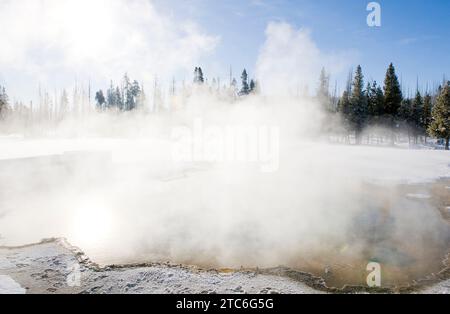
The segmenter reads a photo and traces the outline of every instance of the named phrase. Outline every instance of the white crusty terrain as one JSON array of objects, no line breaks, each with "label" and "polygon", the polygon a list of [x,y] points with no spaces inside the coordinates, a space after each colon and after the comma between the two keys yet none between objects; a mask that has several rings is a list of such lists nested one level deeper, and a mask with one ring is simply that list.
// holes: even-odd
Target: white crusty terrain
[{"label": "white crusty terrain", "polygon": [[[107,293],[120,294],[164,294],[168,293],[179,294],[278,294],[315,294],[324,292],[314,289],[301,281],[282,276],[265,274],[258,271],[227,271],[205,270],[190,266],[163,264],[119,266],[110,266],[100,269],[79,251],[71,247],[64,240],[52,239],[41,243],[23,247],[12,248],[0,247],[0,293],[17,293],[70,294],[86,293],[91,294],[103,294]],[[408,291],[414,293],[439,294],[450,294],[450,279],[422,289],[416,289]],[[74,285],[79,274],[79,285]]]},{"label": "white crusty terrain", "polygon": [[[230,294],[249,293],[255,294],[266,293],[293,293],[297,294],[312,293],[320,293],[306,285],[288,278],[258,274],[249,271],[222,273],[211,270],[201,270],[197,268],[178,265],[159,264],[143,267],[132,266],[116,268],[110,267],[100,270],[93,266],[78,262],[78,258],[83,258],[72,250],[61,240],[51,240],[39,244],[18,248],[0,248],[0,276],[7,276],[26,289],[26,293],[93,293],[97,294],[108,293],[148,293],[152,294],[171,293],[179,294],[220,293]],[[79,268],[75,265],[79,265],[80,281],[80,286],[70,287],[68,283],[76,283],[73,271]],[[19,289],[9,291],[19,293]]]}]

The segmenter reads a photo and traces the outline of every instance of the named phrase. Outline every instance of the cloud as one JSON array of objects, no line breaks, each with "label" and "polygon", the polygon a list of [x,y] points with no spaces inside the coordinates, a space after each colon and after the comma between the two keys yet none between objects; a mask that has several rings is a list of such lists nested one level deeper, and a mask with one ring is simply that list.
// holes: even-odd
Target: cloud
[{"label": "cloud", "polygon": [[161,15],[150,1],[141,0],[3,0],[0,3],[0,24],[2,43],[0,51],[0,68],[24,73],[36,77],[48,77],[67,72],[72,78],[75,72],[80,75],[87,74],[103,79],[114,77],[128,71],[140,79],[152,77],[156,74],[170,73],[191,68],[200,58],[214,50],[220,38],[205,33],[192,21],[179,21],[167,16]]},{"label": "cloud", "polygon": [[324,66],[331,75],[336,75],[344,70],[348,69],[351,63],[355,58],[355,52],[349,51],[334,53],[326,53],[320,50],[312,38],[308,29],[296,29],[292,26],[284,22],[270,22],[266,29],[266,40],[260,51],[257,63],[256,70],[257,76],[264,90],[270,93],[295,93],[300,88],[302,90],[307,87],[311,89],[315,88],[318,83],[318,79],[321,68]]}]

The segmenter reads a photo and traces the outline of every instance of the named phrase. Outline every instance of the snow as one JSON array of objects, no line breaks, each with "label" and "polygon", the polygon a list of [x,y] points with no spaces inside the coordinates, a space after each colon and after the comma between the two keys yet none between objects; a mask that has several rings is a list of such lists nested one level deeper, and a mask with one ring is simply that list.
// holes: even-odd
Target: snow
[{"label": "snow", "polygon": [[4,270],[14,268],[15,266],[15,265],[8,261],[6,258],[0,257],[0,270]]},{"label": "snow", "polygon": [[24,294],[26,293],[25,289],[20,286],[20,284],[19,284],[10,277],[5,275],[0,275],[0,294]]},{"label": "snow", "polygon": [[[110,267],[99,269],[88,261],[80,264],[75,256],[80,251],[75,251],[64,240],[54,240],[49,242],[42,243],[21,248],[0,249],[0,257],[9,259],[21,268],[10,269],[8,275],[3,275],[0,269],[0,294],[3,290],[12,293],[24,293],[23,289],[9,277],[19,273],[20,284],[27,287],[29,293],[89,293],[94,294],[111,293],[129,294],[154,293],[158,294],[169,293],[183,294],[218,293],[236,294],[251,293],[293,293],[297,294],[310,293],[321,293],[301,282],[284,277],[256,273],[252,271],[242,271],[221,273],[214,270],[203,270],[195,267],[157,263],[140,267],[122,267],[118,268]],[[79,286],[68,286],[67,279],[73,269],[78,269],[81,277]],[[74,268],[74,264],[80,266]]]},{"label": "snow", "polygon": [[[450,177],[450,152],[438,150],[420,150],[380,147],[336,145],[303,141],[281,142],[280,155],[293,156],[299,155],[295,159],[300,165],[304,163],[307,168],[314,167],[322,168],[339,169],[349,177],[358,177],[377,182],[383,181],[409,183],[427,182],[444,177]],[[72,139],[28,139],[0,138],[0,161],[42,156],[55,156],[75,152],[110,152],[113,163],[137,163],[142,162],[153,163],[153,168],[170,170],[177,169],[178,164],[172,161],[172,144],[170,139],[118,139],[110,138],[106,139],[98,138]]]},{"label": "snow", "polygon": [[430,195],[426,194],[407,194],[407,197],[411,198],[420,199],[430,199],[431,197]]}]

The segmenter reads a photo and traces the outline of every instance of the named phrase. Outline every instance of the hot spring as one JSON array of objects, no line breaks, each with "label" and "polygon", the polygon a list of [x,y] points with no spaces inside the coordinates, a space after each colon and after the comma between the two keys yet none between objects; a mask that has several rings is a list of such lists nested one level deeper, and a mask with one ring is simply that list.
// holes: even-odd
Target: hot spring
[{"label": "hot spring", "polygon": [[283,266],[323,277],[328,286],[340,288],[345,285],[366,285],[368,263],[375,262],[381,265],[382,287],[404,286],[443,270],[445,257],[450,251],[450,180],[435,175],[447,167],[447,155],[443,152],[427,152],[307,143],[289,144],[289,148],[281,151],[279,172],[262,173],[256,164],[170,163],[170,144],[163,140],[142,141],[97,139],[93,140],[51,140],[3,141],[4,155],[0,163],[0,245],[12,246],[32,243],[48,237],[66,237],[71,244],[79,247],[94,261],[100,264],[125,264],[141,262],[172,262],[219,269],[264,268]]}]

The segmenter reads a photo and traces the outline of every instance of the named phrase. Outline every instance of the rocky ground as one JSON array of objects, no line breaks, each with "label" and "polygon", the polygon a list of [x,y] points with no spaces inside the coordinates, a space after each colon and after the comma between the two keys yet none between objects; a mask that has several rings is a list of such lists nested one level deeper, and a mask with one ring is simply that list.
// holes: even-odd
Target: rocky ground
[{"label": "rocky ground", "polygon": [[[179,265],[159,264],[99,267],[93,263],[80,251],[72,247],[63,240],[57,239],[51,239],[38,244],[16,248],[0,248],[0,293],[23,293],[68,294],[87,293],[92,294],[113,293],[117,294],[152,293],[196,294],[203,293],[241,294],[245,293],[256,294],[270,294],[274,293],[293,294],[307,294],[324,293],[322,289],[315,289],[311,287],[317,285],[318,280],[301,273],[292,274],[287,270],[282,268],[265,271],[231,271],[203,270],[198,268]],[[421,293],[441,293],[450,294],[450,279],[419,290],[408,292]]]},{"label": "rocky ground", "polygon": [[70,247],[62,240],[49,240],[39,244],[17,248],[0,248],[0,292],[23,293],[93,293],[97,294],[108,293],[173,293],[177,294],[190,293],[220,293],[231,294],[250,293],[254,294],[275,293],[290,293],[301,294],[318,292],[304,284],[292,279],[246,271],[238,272],[221,272],[210,270],[202,270],[192,267],[165,264],[143,265],[134,265],[127,267],[113,266],[102,269],[92,263],[78,251]]}]

